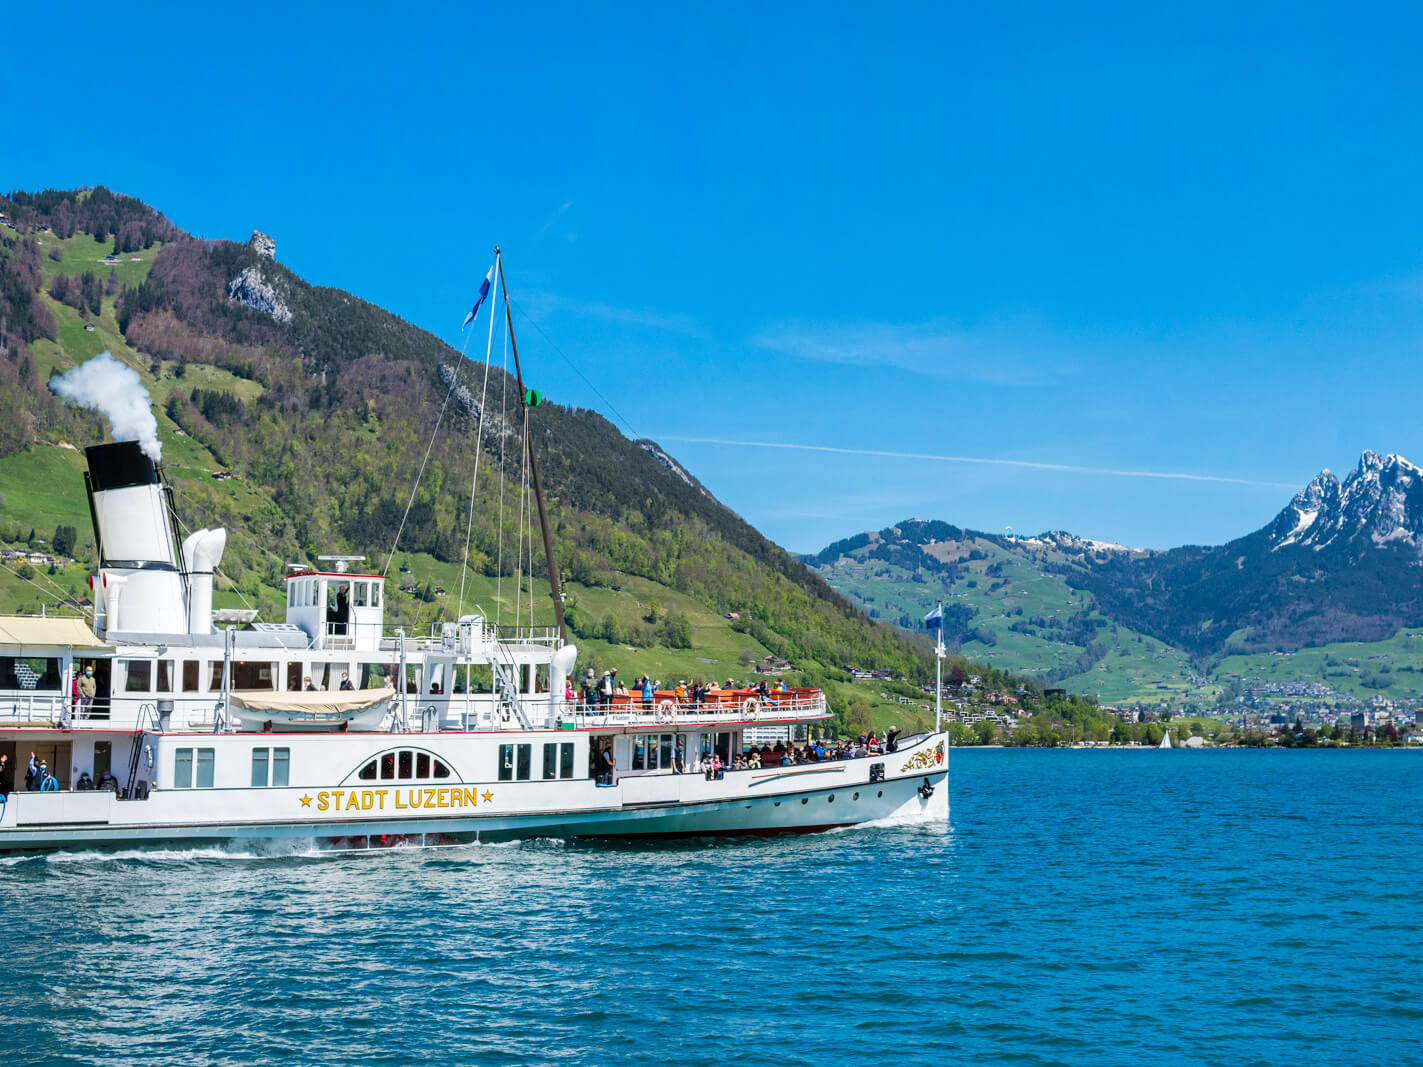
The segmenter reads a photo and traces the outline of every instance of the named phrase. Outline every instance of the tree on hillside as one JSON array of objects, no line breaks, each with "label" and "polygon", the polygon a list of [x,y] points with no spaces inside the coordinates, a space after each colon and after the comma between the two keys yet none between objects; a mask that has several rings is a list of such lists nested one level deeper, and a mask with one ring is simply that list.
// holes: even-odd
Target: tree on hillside
[{"label": "tree on hillside", "polygon": [[55,528],[51,543],[55,554],[59,556],[72,556],[77,543],[78,535],[76,527],[65,525],[60,525]]}]

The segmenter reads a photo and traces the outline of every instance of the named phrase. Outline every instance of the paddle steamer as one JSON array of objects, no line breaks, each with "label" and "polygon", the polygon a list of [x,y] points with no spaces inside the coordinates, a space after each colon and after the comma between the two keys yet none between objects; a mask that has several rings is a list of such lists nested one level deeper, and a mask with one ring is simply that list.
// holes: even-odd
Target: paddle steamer
[{"label": "paddle steamer", "polygon": [[[579,653],[564,633],[559,588],[552,582],[557,627],[501,627],[479,614],[466,614],[418,636],[385,627],[385,576],[361,571],[358,557],[325,557],[287,572],[285,620],[264,623],[251,612],[213,611],[213,579],[225,547],[225,530],[199,530],[180,540],[175,503],[160,468],[135,441],[88,447],[86,487],[98,553],[93,621],[25,616],[0,619],[0,755],[8,756],[8,793],[0,803],[0,851],[293,837],[346,848],[524,837],[622,837],[808,831],[915,813],[947,814],[947,753],[944,733],[918,734],[879,756],[706,773],[715,759],[731,766],[751,730],[782,729],[787,737],[830,718],[823,692],[805,688],[767,695],[744,689],[714,689],[693,705],[667,691],[587,706],[564,696]],[[50,782],[23,782],[31,755],[46,761]],[[93,696],[73,694],[80,674],[93,679]],[[553,557],[540,492],[539,513],[549,560]]]}]

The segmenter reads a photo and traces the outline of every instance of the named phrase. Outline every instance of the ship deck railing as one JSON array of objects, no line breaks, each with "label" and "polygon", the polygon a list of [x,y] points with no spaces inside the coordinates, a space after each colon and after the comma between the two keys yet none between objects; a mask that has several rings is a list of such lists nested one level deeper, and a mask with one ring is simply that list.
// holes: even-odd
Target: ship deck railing
[{"label": "ship deck railing", "polygon": [[648,725],[670,725],[695,722],[752,722],[769,725],[830,717],[823,692],[810,688],[763,695],[756,691],[715,691],[712,696],[700,701],[676,698],[670,693],[658,693],[650,703],[637,696],[613,696],[611,705],[578,703],[569,705],[570,714],[563,719],[583,728]]}]

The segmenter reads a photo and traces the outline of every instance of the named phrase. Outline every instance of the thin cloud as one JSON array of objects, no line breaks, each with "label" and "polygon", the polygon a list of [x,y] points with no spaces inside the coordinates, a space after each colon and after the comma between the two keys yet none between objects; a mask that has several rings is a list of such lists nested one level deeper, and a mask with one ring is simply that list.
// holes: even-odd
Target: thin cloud
[{"label": "thin cloud", "polygon": [[524,301],[525,308],[533,315],[540,318],[555,314],[566,314],[582,318],[593,318],[619,324],[659,330],[691,337],[702,337],[706,333],[701,323],[693,317],[678,313],[669,313],[649,309],[627,308],[596,301],[586,301],[546,292],[535,292],[527,295]]},{"label": "thin cloud", "polygon": [[1074,372],[1073,346],[1026,327],[988,327],[969,330],[940,323],[902,324],[872,323],[833,327],[789,323],[765,329],[751,337],[752,345],[793,357],[820,362],[867,366],[890,366],[918,373],[976,381],[987,384],[1018,387],[1051,385]]},{"label": "thin cloud", "polygon": [[557,209],[553,213],[545,223],[540,231],[540,236],[546,234],[559,218],[565,214],[573,206],[574,202],[572,199],[566,201]]},{"label": "thin cloud", "polygon": [[1011,467],[1090,475],[1188,481],[1290,489],[1298,489],[1298,484],[1199,473],[1147,471],[1095,467],[1012,459],[931,454],[779,442],[764,442],[668,435],[660,437],[658,441],[665,441],[735,447],[775,449],[926,461]]}]

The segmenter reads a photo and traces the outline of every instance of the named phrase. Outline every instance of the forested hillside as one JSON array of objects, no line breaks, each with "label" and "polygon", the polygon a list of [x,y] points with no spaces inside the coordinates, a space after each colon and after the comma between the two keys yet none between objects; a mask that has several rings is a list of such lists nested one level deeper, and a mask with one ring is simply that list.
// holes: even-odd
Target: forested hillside
[{"label": "forested hillside", "polygon": [[[261,242],[204,241],[187,236],[146,204],[99,189],[0,197],[0,357],[0,538],[45,540],[56,523],[76,527],[81,558],[91,539],[75,449],[105,438],[99,418],[61,405],[45,387],[50,375],[107,348],[138,371],[155,400],[170,478],[189,526],[223,524],[233,531],[222,588],[280,618],[280,579],[287,563],[325,553],[364,554],[384,567],[405,519],[390,571],[407,590],[392,597],[392,610],[417,630],[454,611],[455,588],[467,582],[466,610],[475,601],[508,620],[550,615],[542,574],[543,552],[530,547],[515,384],[496,368],[490,376],[432,335],[342,291],[310,285],[272,258]],[[927,644],[869,620],[822,579],[595,412],[546,403],[532,410],[532,435],[551,508],[557,556],[569,583],[570,623],[589,655],[634,669],[653,655],[668,673],[706,674],[781,658],[811,677],[834,678],[845,664],[887,670],[917,682],[933,675]],[[0,584],[8,609],[36,607],[50,585],[80,594],[80,569]],[[480,460],[467,572],[464,568],[471,476]],[[429,461],[406,515],[406,505],[428,445]],[[530,385],[538,386],[537,367],[524,367]],[[442,431],[429,445],[443,405]]]}]

